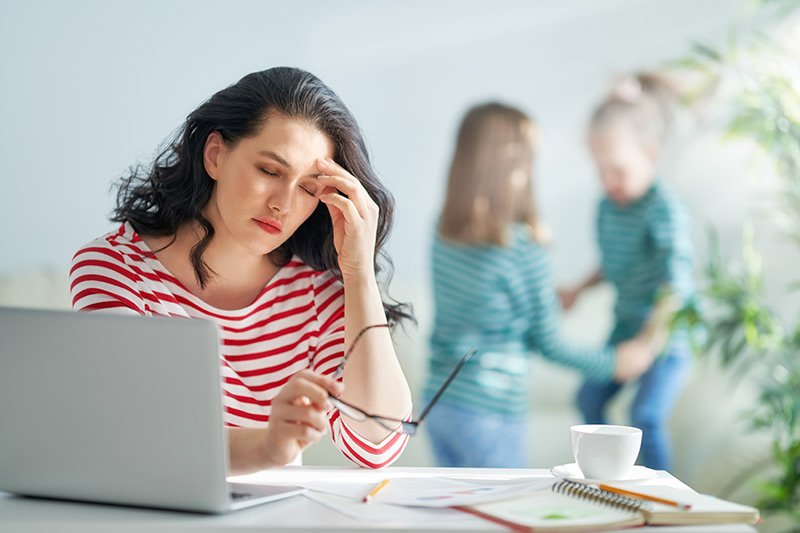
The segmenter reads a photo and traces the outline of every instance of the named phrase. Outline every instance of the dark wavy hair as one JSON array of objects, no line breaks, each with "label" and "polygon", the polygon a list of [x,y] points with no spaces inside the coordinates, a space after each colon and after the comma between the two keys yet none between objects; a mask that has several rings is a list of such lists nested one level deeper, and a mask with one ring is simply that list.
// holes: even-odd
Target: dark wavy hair
[{"label": "dark wavy hair", "polygon": [[[381,249],[387,240],[393,220],[394,199],[373,170],[362,134],[354,117],[337,95],[313,74],[296,68],[278,67],[246,75],[236,83],[218,92],[191,113],[172,141],[155,159],[150,167],[136,167],[117,184],[117,202],[110,220],[117,222],[128,221],[139,234],[175,237],[179,225],[191,221],[198,221],[205,235],[191,250],[190,257],[198,282],[204,287],[214,273],[202,258],[216,231],[202,213],[215,184],[206,171],[203,157],[206,140],[211,132],[218,131],[229,148],[235,146],[240,140],[257,135],[271,113],[280,113],[289,117],[304,119],[329,137],[334,145],[334,160],[358,179],[379,208],[374,264],[376,274],[382,270],[378,260],[379,255],[387,265],[386,285],[391,278],[392,262]],[[333,240],[332,222],[326,207],[321,202],[310,216],[283,245],[269,255],[278,266],[284,266],[295,254],[316,271],[331,270],[340,281],[342,277]],[[383,302],[387,318],[391,321],[412,317],[410,304]]]}]

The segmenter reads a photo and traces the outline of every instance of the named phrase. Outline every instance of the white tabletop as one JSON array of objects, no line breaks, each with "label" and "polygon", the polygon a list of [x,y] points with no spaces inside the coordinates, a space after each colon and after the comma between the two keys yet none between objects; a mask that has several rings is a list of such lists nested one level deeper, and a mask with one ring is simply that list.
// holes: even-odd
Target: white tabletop
[{"label": "white tabletop", "polygon": [[[0,532],[93,532],[168,531],[235,532],[251,530],[272,531],[288,531],[295,533],[326,531],[374,531],[383,533],[405,531],[423,532],[458,531],[509,531],[501,526],[452,509],[407,510],[395,508],[392,518],[383,518],[379,521],[356,519],[302,495],[223,515],[208,515],[19,497],[0,492]],[[255,483],[285,482],[294,479],[324,479],[354,477],[368,481],[396,477],[439,477],[483,479],[534,477],[551,477],[549,471],[542,469],[471,469],[392,467],[377,471],[354,468],[332,467],[284,467],[234,479]],[[756,528],[746,525],[726,526],[658,527],[658,532],[755,532]],[[686,485],[662,470],[657,477],[644,483],[690,489]]]}]

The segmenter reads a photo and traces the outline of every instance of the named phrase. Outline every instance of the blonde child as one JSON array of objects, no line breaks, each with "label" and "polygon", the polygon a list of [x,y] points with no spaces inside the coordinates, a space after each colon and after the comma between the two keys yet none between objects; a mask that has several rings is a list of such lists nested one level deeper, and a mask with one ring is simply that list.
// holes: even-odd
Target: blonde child
[{"label": "blonde child", "polygon": [[[562,292],[562,302],[567,310],[583,290],[605,279],[614,286],[618,295],[614,311],[615,325],[608,342],[619,343],[643,334],[648,335],[663,347],[662,355],[641,378],[631,411],[631,423],[644,431],[639,462],[653,469],[669,469],[671,465],[671,447],[666,423],[688,375],[690,352],[686,332],[668,333],[665,319],[680,301],[690,297],[694,290],[692,275],[693,252],[690,235],[691,226],[690,215],[684,204],[657,176],[657,166],[669,125],[672,94],[664,80],[652,75],[641,74],[619,80],[609,96],[595,111],[590,122],[589,144],[606,196],[600,203],[597,221],[597,235],[601,258],[600,269],[576,289]],[[601,384],[587,381],[578,392],[578,405],[588,423],[605,423],[604,408],[621,387],[615,383]]]},{"label": "blonde child", "polygon": [[442,466],[489,467],[526,467],[527,460],[528,362],[532,352],[582,372],[586,377],[601,383],[630,380],[648,369],[654,354],[644,337],[611,347],[583,348],[567,344],[558,336],[560,308],[545,247],[542,228],[533,205],[533,161],[538,131],[533,122],[521,111],[494,102],[470,109],[461,124],[449,176],[446,197],[433,244],[433,283],[435,310],[427,395],[433,395],[462,354],[474,346],[478,351],[431,412],[426,423],[437,462]]}]

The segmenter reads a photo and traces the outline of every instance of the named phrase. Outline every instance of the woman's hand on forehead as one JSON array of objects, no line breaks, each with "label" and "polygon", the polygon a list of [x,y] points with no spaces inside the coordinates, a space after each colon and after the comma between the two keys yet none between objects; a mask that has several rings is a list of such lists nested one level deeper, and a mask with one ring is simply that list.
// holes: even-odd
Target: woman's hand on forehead
[{"label": "woman's hand on forehead", "polygon": [[320,199],[328,208],[332,220],[334,235],[334,242],[339,258],[339,265],[343,275],[374,274],[374,258],[379,208],[369,195],[361,182],[346,170],[331,159],[317,159],[317,165],[322,173],[318,177],[321,184],[327,189],[338,191],[320,195]]}]

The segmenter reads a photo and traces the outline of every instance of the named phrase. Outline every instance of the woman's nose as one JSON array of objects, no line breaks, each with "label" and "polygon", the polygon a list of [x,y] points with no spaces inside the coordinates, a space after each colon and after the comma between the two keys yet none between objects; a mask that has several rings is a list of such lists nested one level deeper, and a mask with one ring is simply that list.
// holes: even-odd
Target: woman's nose
[{"label": "woman's nose", "polygon": [[281,213],[287,213],[290,209],[293,198],[293,191],[291,187],[282,184],[272,190],[267,202],[269,207]]}]

